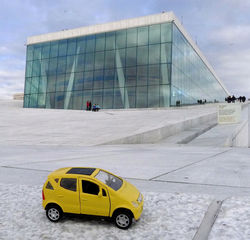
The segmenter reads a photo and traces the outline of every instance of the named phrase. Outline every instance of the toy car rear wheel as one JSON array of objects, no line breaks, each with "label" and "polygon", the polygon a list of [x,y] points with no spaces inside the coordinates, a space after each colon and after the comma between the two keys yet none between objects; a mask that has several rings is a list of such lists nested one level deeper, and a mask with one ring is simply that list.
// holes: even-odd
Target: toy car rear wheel
[{"label": "toy car rear wheel", "polygon": [[46,215],[49,220],[53,222],[57,222],[61,219],[63,214],[61,209],[57,206],[51,205],[53,206],[49,206],[46,210]]},{"label": "toy car rear wheel", "polygon": [[116,226],[121,229],[124,229],[125,230],[129,228],[132,223],[132,217],[130,213],[126,211],[121,211],[116,213],[114,218]]}]

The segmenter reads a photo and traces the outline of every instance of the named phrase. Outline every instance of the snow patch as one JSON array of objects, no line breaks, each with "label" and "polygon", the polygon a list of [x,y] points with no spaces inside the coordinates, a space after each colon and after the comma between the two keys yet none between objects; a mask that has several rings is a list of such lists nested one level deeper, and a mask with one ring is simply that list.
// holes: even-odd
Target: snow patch
[{"label": "snow patch", "polygon": [[250,240],[250,197],[233,197],[224,201],[217,219],[209,236],[209,240],[229,240],[227,239],[234,240]]},{"label": "snow patch", "polygon": [[157,239],[173,239],[184,240],[192,239],[196,232],[212,199],[210,196],[172,193],[162,193],[148,192],[144,193],[144,210],[140,220],[132,225],[130,229],[126,231],[118,229],[111,222],[100,219],[95,219],[84,217],[68,217],[57,223],[53,223],[48,220],[41,205],[42,201],[41,191],[42,187],[24,185],[0,184],[0,238],[5,240],[12,239],[21,240],[26,239],[41,239],[45,240],[50,239],[107,239],[111,240],[130,239]]}]

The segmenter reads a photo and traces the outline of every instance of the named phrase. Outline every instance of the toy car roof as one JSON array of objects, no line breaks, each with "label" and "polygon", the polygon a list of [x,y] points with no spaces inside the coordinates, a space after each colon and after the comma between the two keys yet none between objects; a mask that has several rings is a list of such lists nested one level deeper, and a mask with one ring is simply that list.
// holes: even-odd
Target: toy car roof
[{"label": "toy car roof", "polygon": [[83,175],[91,176],[94,171],[98,169],[96,168],[74,167],[68,167],[64,168],[61,168],[56,170],[52,172],[49,176],[56,176],[68,174],[72,174]]}]

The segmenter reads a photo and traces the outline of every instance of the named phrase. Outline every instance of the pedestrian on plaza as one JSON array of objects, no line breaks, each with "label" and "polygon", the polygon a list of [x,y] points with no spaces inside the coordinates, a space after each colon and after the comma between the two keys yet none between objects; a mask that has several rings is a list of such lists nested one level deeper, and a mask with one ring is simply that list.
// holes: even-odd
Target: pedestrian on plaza
[{"label": "pedestrian on plaza", "polygon": [[87,101],[86,104],[86,109],[88,112],[89,108],[89,101]]},{"label": "pedestrian on plaza", "polygon": [[89,102],[89,110],[90,112],[92,108],[92,104],[90,100]]}]

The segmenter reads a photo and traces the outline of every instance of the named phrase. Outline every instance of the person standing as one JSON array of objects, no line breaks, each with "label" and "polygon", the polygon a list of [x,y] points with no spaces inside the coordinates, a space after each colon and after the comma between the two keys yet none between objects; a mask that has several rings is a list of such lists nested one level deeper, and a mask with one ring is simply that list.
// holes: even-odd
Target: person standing
[{"label": "person standing", "polygon": [[89,108],[89,101],[87,101],[86,104],[86,109],[88,112]]},{"label": "person standing", "polygon": [[90,100],[89,102],[89,110],[90,112],[92,108],[92,104]]}]

